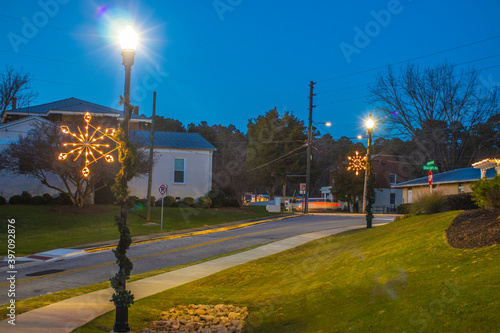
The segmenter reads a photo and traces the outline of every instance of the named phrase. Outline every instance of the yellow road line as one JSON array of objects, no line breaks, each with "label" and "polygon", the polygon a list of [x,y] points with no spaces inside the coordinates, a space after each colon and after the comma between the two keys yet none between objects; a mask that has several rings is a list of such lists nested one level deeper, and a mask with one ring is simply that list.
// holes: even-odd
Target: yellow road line
[{"label": "yellow road line", "polygon": [[[297,216],[289,216],[276,219],[270,219],[242,224],[237,225],[206,230],[182,234],[166,236],[147,240],[139,241],[133,241],[131,245],[135,245],[149,243],[159,241],[174,239],[207,234],[214,233],[236,229],[250,226],[263,223],[275,221],[279,221],[285,219],[291,218]],[[116,248],[116,245],[86,249],[85,252],[90,253],[95,252],[112,249]]]},{"label": "yellow road line", "polygon": [[[233,236],[192,245],[170,250],[144,255],[132,258],[129,260],[133,261],[145,259],[156,256],[173,253],[209,245],[226,241],[247,236],[270,232],[315,225],[321,225],[330,223],[334,223],[334,221],[329,221],[327,222],[322,222],[311,224],[305,224],[296,226],[292,226],[284,227],[268,230],[249,233],[241,235]],[[19,280],[16,281],[16,284],[34,281],[46,278],[51,278],[84,271],[89,270],[110,266],[115,264],[115,262],[110,262],[97,265],[78,268],[57,273],[49,274],[41,276],[28,278]],[[341,227],[336,227],[331,229],[351,227],[353,226],[343,226]],[[9,285],[9,283],[2,283],[0,286],[1,287]],[[347,220],[341,222],[357,221],[355,220]]]}]

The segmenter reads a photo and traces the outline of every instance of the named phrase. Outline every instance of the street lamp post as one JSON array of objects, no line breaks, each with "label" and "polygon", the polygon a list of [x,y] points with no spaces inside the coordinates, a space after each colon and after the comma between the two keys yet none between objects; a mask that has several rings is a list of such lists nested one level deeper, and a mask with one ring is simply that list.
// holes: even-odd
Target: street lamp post
[{"label": "street lamp post", "polygon": [[[127,205],[128,197],[124,195],[121,202],[120,216],[117,220],[118,227],[120,231],[120,239],[115,254],[119,268],[117,275],[112,280],[112,285],[115,290],[113,301],[115,302],[116,312],[113,332],[129,332],[130,328],[128,322],[128,307],[133,301],[133,296],[130,292],[126,290],[126,281],[132,268],[132,264],[126,255],[126,251],[129,247],[131,242],[130,233],[126,224],[128,209]],[[124,115],[122,125],[124,147],[121,147],[125,156],[128,146],[129,126],[132,110],[130,102],[130,92],[131,70],[134,63],[135,51],[138,39],[137,35],[129,24],[126,29],[120,34],[120,41],[122,49],[122,63],[125,68],[125,80],[124,95],[122,101],[124,105]],[[127,182],[127,166],[122,164],[121,177],[121,191],[126,193],[128,185]]]},{"label": "street lamp post", "polygon": [[[372,116],[370,113],[370,116],[368,120],[367,120],[365,124],[367,129],[368,139],[367,145],[366,164],[364,183],[363,200],[362,213],[365,214],[366,210],[367,199],[367,195],[372,195],[367,193],[367,186],[369,178],[370,170],[370,157],[369,152],[370,148],[372,131],[374,126],[374,121],[372,120]],[[371,220],[370,223],[367,223],[367,228],[371,228]]]},{"label": "street lamp post", "polygon": [[137,44],[138,36],[129,24],[126,29],[121,33],[120,38],[121,45],[122,49],[122,63],[125,68],[125,82],[123,102],[124,104],[124,118],[123,123],[127,136],[129,131],[129,123],[131,115],[132,110],[130,102],[130,89],[131,73],[131,69],[134,63],[135,51]]}]

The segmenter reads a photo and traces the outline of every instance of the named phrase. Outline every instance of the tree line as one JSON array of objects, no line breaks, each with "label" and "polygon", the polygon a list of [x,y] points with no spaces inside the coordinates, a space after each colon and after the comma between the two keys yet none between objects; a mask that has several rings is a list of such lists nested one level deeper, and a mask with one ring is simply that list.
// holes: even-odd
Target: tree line
[{"label": "tree line", "polygon": [[[484,86],[479,78],[479,73],[473,70],[458,72],[452,64],[444,63],[431,67],[420,67],[411,63],[397,72],[391,67],[379,73],[374,84],[370,86],[368,100],[373,107],[373,113],[378,125],[375,131],[371,154],[384,153],[408,166],[410,179],[423,176],[422,165],[433,159],[441,172],[469,166],[476,160],[500,156],[500,117],[497,87]],[[185,125],[175,119],[156,116],[154,120],[155,131],[198,133],[217,148],[213,161],[213,188],[223,190],[228,197],[240,201],[245,191],[268,194],[270,198],[283,194],[283,186],[287,181],[287,195],[292,195],[300,182],[305,182],[305,178],[286,176],[293,175],[298,176],[305,175],[307,139],[307,125],[290,111],[280,112],[275,108],[248,120],[246,134],[234,126],[210,125],[205,121]],[[361,198],[363,177],[347,171],[347,156],[353,156],[357,150],[362,155],[366,153],[366,146],[353,138],[342,137],[336,139],[313,128],[311,183],[311,196],[319,195],[319,187],[331,185],[331,177],[335,178],[334,193],[344,200],[353,202],[357,196]],[[12,161],[2,167],[16,173],[25,173],[14,165],[29,156],[36,160],[38,153],[22,154],[18,152],[21,146],[13,144],[2,153],[2,161]],[[12,96],[0,96],[0,106],[11,100]]]}]

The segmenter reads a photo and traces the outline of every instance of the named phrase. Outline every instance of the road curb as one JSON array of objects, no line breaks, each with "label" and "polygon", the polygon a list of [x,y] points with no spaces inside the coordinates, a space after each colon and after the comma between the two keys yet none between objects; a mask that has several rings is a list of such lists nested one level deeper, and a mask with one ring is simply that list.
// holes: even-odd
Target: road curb
[{"label": "road curb", "polygon": [[[296,217],[303,216],[301,215],[293,215],[289,216],[281,216],[283,217],[265,219],[257,221],[249,222],[240,224],[217,228],[197,231],[180,234],[156,237],[149,239],[134,241],[133,240],[130,246],[166,240],[175,239],[193,236],[213,233],[231,230],[246,227],[264,223],[283,220]],[[84,249],[85,253],[90,253],[113,249],[116,249],[116,244],[111,245],[92,247]]]}]

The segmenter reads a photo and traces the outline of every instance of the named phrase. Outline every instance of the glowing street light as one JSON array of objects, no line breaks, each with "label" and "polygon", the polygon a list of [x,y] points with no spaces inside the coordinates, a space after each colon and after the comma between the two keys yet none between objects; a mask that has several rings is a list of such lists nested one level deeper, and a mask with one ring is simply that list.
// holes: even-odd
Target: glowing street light
[{"label": "glowing street light", "polygon": [[[114,332],[129,332],[130,328],[128,322],[128,307],[133,301],[133,296],[130,291],[126,291],[126,281],[132,268],[130,261],[126,256],[126,251],[128,248],[130,239],[127,235],[128,228],[126,227],[127,209],[126,204],[128,199],[125,197],[121,203],[120,215],[119,222],[120,238],[115,254],[119,267],[119,271],[112,280],[111,284],[115,290],[113,301],[115,302],[115,321],[113,329]],[[127,142],[129,134],[129,124],[132,112],[132,106],[130,102],[130,93],[131,69],[134,63],[135,51],[139,37],[129,24],[124,31],[120,35],[120,41],[122,49],[122,63],[125,68],[125,80],[124,95],[121,102],[124,104],[124,116],[122,124],[122,128],[124,132],[124,137],[123,141]],[[127,189],[127,168],[122,166],[121,177],[121,189]],[[119,301],[124,297],[132,300]],[[126,266],[128,261],[130,267]]]},{"label": "glowing street light", "polygon": [[120,37],[120,42],[122,50],[132,50],[135,52],[136,47],[138,42],[138,36],[136,32],[133,29],[130,24],[121,32]]},{"label": "glowing street light", "polygon": [[[375,124],[372,118],[372,115],[370,114],[369,118],[365,123],[366,129],[367,127],[368,140],[367,147],[366,162],[365,177],[364,181],[363,202],[362,211],[363,215],[366,211],[367,198],[367,184],[369,179],[370,169],[370,159],[369,150],[370,148],[372,131]],[[372,227],[371,218],[369,221],[367,218],[367,228],[371,228]]]},{"label": "glowing street light", "polygon": [[131,73],[131,69],[134,64],[135,50],[137,46],[138,40],[138,35],[129,24],[124,31],[120,35],[120,42],[122,49],[122,63],[125,68],[125,83],[123,100],[122,101],[124,105],[124,121],[125,131],[128,136],[128,123],[130,119],[132,110],[130,104],[130,89]]}]

